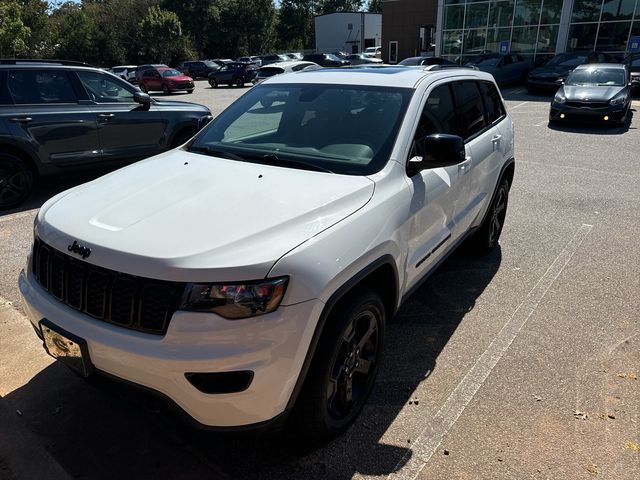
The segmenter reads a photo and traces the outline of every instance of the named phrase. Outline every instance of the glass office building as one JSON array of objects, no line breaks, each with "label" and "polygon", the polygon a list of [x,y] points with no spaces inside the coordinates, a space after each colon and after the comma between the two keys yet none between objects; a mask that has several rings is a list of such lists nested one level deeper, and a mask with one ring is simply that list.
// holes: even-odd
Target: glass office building
[{"label": "glass office building", "polygon": [[541,60],[556,53],[579,50],[595,50],[619,54],[627,52],[632,37],[640,37],[640,0],[444,0],[438,0],[439,6],[438,10],[439,54],[451,58],[471,55],[483,52],[517,52]]}]

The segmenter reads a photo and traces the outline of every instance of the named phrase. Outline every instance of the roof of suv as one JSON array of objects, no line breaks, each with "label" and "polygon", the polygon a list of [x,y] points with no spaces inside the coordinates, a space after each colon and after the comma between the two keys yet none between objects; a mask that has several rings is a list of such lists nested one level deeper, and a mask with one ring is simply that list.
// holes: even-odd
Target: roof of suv
[{"label": "roof of suv", "polygon": [[[456,67],[440,69],[410,67],[385,65],[377,66],[366,65],[346,68],[329,68],[279,75],[269,79],[269,84],[280,83],[314,83],[335,84],[364,85],[409,88],[414,88],[423,78],[431,78],[435,80],[455,76],[473,76],[479,79],[493,81],[493,76],[481,71],[463,67]],[[294,78],[290,75],[299,75]]]}]

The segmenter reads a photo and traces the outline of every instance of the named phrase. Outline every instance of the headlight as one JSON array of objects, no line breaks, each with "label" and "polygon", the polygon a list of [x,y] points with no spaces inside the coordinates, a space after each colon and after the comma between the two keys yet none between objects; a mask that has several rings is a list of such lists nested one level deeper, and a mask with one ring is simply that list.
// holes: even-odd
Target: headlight
[{"label": "headlight", "polygon": [[272,279],[243,282],[216,284],[203,284],[199,283],[187,284],[180,308],[184,310],[215,313],[227,319],[238,319],[251,317],[269,313],[277,309],[283,298],[288,282],[288,277],[279,277]]},{"label": "headlight", "polygon": [[618,95],[609,101],[610,105],[614,106],[617,105],[621,105],[625,103],[627,98],[626,97],[625,95]]},{"label": "headlight", "polygon": [[566,102],[566,98],[563,92],[559,91],[560,92],[557,92],[554,98],[554,102],[558,103],[563,104]]}]

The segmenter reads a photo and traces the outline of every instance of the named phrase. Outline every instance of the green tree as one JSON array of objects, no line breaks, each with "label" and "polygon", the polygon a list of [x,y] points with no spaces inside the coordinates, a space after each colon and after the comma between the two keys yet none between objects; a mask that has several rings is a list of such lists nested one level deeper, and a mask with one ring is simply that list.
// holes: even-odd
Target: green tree
[{"label": "green tree", "polygon": [[215,34],[215,38],[210,38],[210,47],[217,47],[218,52],[224,56],[234,57],[259,53],[265,53],[271,50],[275,44],[276,36],[276,11],[273,0],[254,0],[250,2],[242,0],[230,0],[222,8],[220,14],[220,25]]},{"label": "green tree", "polygon": [[339,12],[347,12],[358,11],[363,7],[364,0],[318,0],[316,3],[316,9],[319,14],[325,14]]},{"label": "green tree", "polygon": [[147,15],[139,22],[139,32],[142,48],[141,54],[147,61],[151,61],[170,64],[178,57],[183,56],[185,45],[181,23],[176,13],[163,9],[158,6],[153,6],[148,9]]},{"label": "green tree", "polygon": [[99,62],[101,56],[96,40],[98,36],[98,30],[94,21],[81,5],[71,1],[67,1],[59,6],[52,14],[50,18],[56,42],[54,55],[62,59],[82,61],[94,64]]},{"label": "green tree", "polygon": [[382,13],[382,0],[370,0],[367,7],[368,12],[373,13]]},{"label": "green tree", "polygon": [[211,52],[210,41],[213,39],[216,43],[219,28],[221,28],[220,16],[221,10],[225,8],[229,0],[163,0],[161,4],[164,9],[175,12],[178,16],[186,33],[191,37],[193,45],[199,57],[207,57]]},{"label": "green tree", "polygon": [[21,17],[21,5],[15,0],[0,0],[0,57],[14,57],[25,53],[28,49],[27,44],[31,31],[24,23]]},{"label": "green tree", "polygon": [[311,49],[314,44],[314,26],[313,22],[315,3],[307,0],[281,0],[278,15],[278,22],[277,31],[281,49],[288,50]]},{"label": "green tree", "polygon": [[21,17],[24,23],[30,30],[30,35],[26,42],[27,48],[25,56],[33,58],[45,58],[51,56],[54,51],[54,36],[48,10],[49,6],[48,2],[43,0],[19,0],[21,7]]}]

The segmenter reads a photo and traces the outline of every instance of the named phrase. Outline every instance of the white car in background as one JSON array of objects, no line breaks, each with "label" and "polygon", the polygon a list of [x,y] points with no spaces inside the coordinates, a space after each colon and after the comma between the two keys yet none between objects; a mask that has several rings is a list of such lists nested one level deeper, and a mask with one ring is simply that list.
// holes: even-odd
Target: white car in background
[{"label": "white car in background", "polygon": [[130,82],[136,78],[136,71],[137,65],[121,65],[119,66],[115,66],[110,69],[112,73],[124,79],[125,80]]},{"label": "white car in background", "polygon": [[367,47],[364,51],[363,53],[368,56],[372,57],[381,58],[382,54],[382,47],[380,46],[376,46],[372,47]]},{"label": "white car in background", "polygon": [[159,392],[201,424],[226,429],[260,428],[288,420],[301,439],[325,440],[342,432],[354,421],[372,390],[382,356],[386,324],[403,302],[463,241],[476,253],[485,253],[497,247],[507,211],[507,201],[514,174],[514,128],[492,75],[463,67],[434,71],[404,67],[382,67],[320,70],[279,75],[247,91],[186,144],[56,195],[42,206],[34,222],[34,247],[18,281],[28,319],[49,353],[84,376],[105,375]]},{"label": "white car in background", "polygon": [[285,73],[310,70],[321,69],[322,67],[313,62],[305,61],[288,61],[286,62],[279,62],[267,65],[259,69],[256,77],[253,81],[254,85],[260,83],[268,78]]}]

